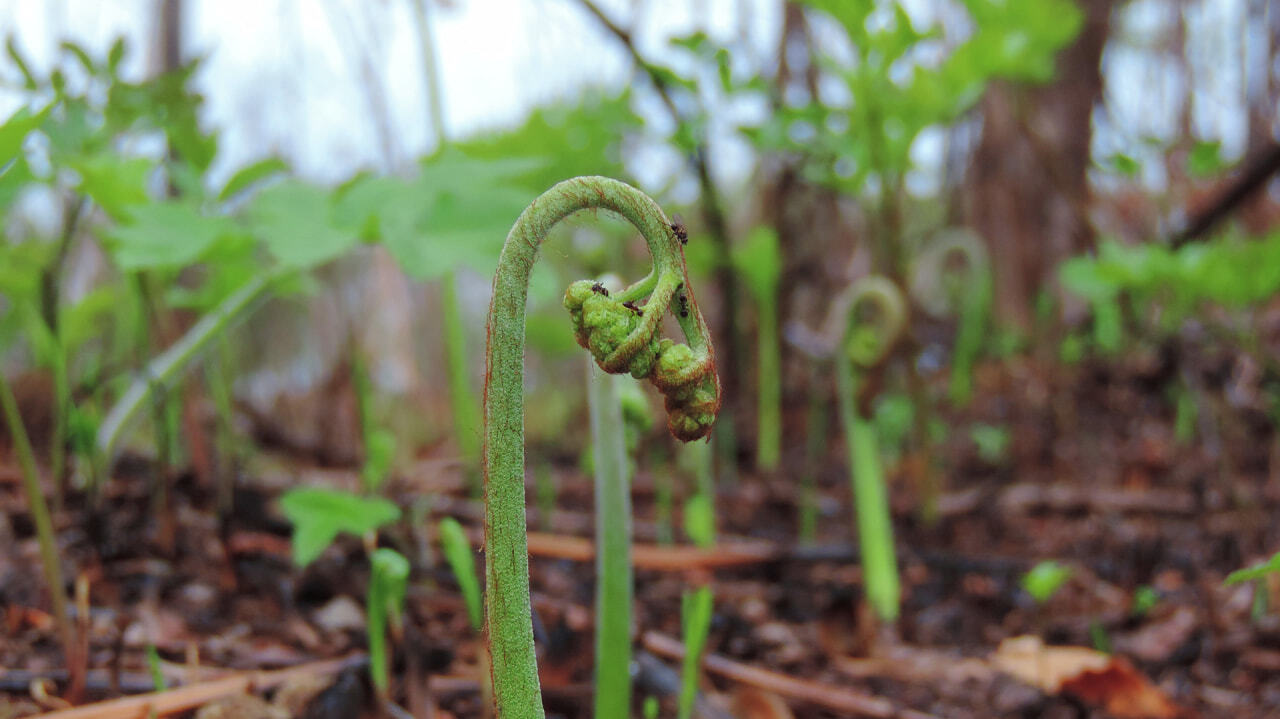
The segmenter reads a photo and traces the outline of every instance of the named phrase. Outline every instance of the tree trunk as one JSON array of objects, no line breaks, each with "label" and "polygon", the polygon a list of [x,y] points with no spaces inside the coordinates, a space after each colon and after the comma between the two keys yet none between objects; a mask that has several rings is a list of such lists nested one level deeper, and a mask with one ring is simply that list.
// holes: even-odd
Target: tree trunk
[{"label": "tree trunk", "polygon": [[1085,17],[1083,28],[1073,44],[1058,55],[1056,79],[1048,85],[1032,88],[1002,82],[991,85],[980,106],[983,118],[982,136],[967,174],[965,208],[968,224],[985,238],[991,251],[995,281],[996,316],[1004,323],[1025,331],[1031,330],[1034,301],[1041,290],[1054,284],[1054,270],[1062,260],[1092,246],[1095,238],[1088,216],[1090,196],[1087,175],[1090,159],[1092,113],[1103,89],[1099,63],[1108,33],[1113,0],[1084,0],[1081,4]]}]

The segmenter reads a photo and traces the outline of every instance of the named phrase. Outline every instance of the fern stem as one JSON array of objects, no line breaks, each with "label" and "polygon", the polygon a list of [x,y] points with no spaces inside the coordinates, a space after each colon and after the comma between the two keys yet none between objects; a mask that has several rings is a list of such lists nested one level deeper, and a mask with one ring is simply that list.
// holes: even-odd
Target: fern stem
[{"label": "fern stem", "polygon": [[654,263],[649,279],[654,289],[636,329],[596,360],[609,372],[627,371],[637,353],[652,347],[659,325],[679,285],[684,285],[690,304],[689,316],[676,318],[690,344],[679,353],[682,359],[667,362],[667,373],[654,382],[670,391],[687,390],[686,400],[701,399],[700,406],[679,406],[680,414],[673,414],[673,396],[668,395],[669,428],[687,440],[709,433],[719,402],[719,386],[713,373],[714,358],[707,328],[689,287],[681,246],[663,212],[649,196],[621,182],[603,177],[582,177],[561,182],[533,201],[519,217],[506,239],[495,276],[487,326],[487,360],[484,409],[486,616],[497,717],[503,718],[542,719],[543,713],[532,631],[525,510],[523,368],[525,317],[529,278],[543,240],[559,221],[580,210],[598,208],[613,211],[637,227],[647,242]]},{"label": "fern stem", "polygon": [[598,719],[626,719],[629,715],[631,687],[630,681],[632,588],[630,479],[618,385],[622,378],[605,373],[589,360],[588,377],[588,393],[594,465],[597,557],[595,694],[593,715]]}]

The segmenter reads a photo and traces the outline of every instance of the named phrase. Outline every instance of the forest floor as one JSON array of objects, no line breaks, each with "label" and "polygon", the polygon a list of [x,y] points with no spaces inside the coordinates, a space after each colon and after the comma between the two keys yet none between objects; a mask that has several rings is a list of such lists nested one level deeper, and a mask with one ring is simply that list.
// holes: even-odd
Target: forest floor
[{"label": "forest floor", "polygon": [[[1188,374],[1168,354],[1153,349],[1113,361],[1066,366],[1016,359],[979,367],[976,400],[947,423],[983,422],[1010,428],[1010,445],[1003,461],[983,461],[966,432],[956,432],[937,449],[946,472],[933,523],[918,519],[920,459],[909,455],[891,474],[903,591],[902,616],[893,630],[878,626],[861,603],[861,577],[852,533],[843,443],[833,440],[818,477],[820,517],[815,545],[797,547],[797,469],[764,478],[745,473],[717,496],[720,549],[700,553],[655,544],[653,476],[642,468],[636,480],[636,542],[637,697],[663,696],[661,716],[674,716],[673,683],[679,667],[681,593],[710,579],[716,602],[704,683],[704,717],[914,716],[919,717],[1280,716],[1280,611],[1256,605],[1253,585],[1224,586],[1225,575],[1280,550],[1280,469],[1272,427],[1247,371],[1233,358],[1207,358]],[[299,482],[357,488],[355,471],[317,468],[297,457],[265,454],[250,460],[236,495],[236,510],[223,522],[212,513],[213,495],[188,473],[172,485],[168,528],[155,522],[145,463],[126,460],[102,492],[103,511],[90,513],[79,495],[56,520],[66,572],[86,583],[77,624],[88,643],[88,701],[151,690],[147,647],[154,644],[169,684],[206,688],[228,672],[307,666],[293,676],[255,675],[253,684],[276,703],[214,703],[199,716],[330,717],[373,715],[359,652],[366,648],[362,609],[368,567],[360,541],[346,537],[303,572],[290,564],[289,529],[273,499]],[[546,705],[553,716],[590,717],[594,569],[579,540],[591,536],[591,482],[577,467],[560,467],[558,511],[549,520],[531,511],[533,583]],[[415,562],[404,635],[396,646],[393,698],[417,716],[483,717],[481,649],[452,576],[419,522],[404,522],[380,538]],[[14,464],[0,459],[0,718],[54,709],[68,676],[43,586],[34,531]],[[454,515],[478,535],[482,504],[468,497],[456,461],[428,456],[388,485],[389,495],[419,516]],[[1194,442],[1175,441],[1173,405],[1163,388],[1181,373],[1201,386],[1201,419]],[[1047,558],[1070,567],[1072,576],[1046,603],[1037,604],[1019,584],[1025,572]],[[1158,599],[1144,611],[1134,611],[1138,593]],[[801,449],[783,464],[799,467]]]}]

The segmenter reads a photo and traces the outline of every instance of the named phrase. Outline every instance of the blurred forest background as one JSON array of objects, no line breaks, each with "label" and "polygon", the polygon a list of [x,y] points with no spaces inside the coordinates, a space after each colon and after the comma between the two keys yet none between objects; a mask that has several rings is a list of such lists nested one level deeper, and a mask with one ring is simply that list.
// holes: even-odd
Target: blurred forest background
[{"label": "blurred forest background", "polygon": [[[481,402],[489,289],[503,239],[524,206],[557,181],[579,175],[615,176],[649,192],[686,229],[688,275],[713,332],[725,404],[710,442],[679,446],[665,434],[655,393],[619,383],[634,506],[635,654],[630,713],[639,716],[1270,716],[1280,705],[1280,574],[1280,530],[1280,5],[1268,0],[284,0],[271,2],[0,0],[0,506],[0,717],[24,716],[156,689],[175,701],[152,710],[234,716],[486,716],[489,685],[471,574],[482,561]],[[591,716],[593,688],[592,473],[598,471],[588,420],[589,371],[563,307],[565,286],[588,277],[615,289],[644,277],[649,259],[631,226],[590,212],[564,223],[545,247],[530,290],[525,377],[530,543],[544,698],[552,715]],[[199,693],[241,670],[297,669],[259,677],[258,689],[313,683],[249,707],[242,689]],[[679,668],[684,647],[705,646],[704,665]],[[105,717],[139,709],[105,704]]]}]

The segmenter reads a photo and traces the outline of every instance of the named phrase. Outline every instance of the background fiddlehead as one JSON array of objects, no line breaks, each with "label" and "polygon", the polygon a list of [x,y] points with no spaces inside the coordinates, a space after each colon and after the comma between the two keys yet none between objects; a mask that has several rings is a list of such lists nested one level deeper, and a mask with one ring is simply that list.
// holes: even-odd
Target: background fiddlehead
[{"label": "background fiddlehead", "polygon": [[845,337],[835,358],[839,407],[850,454],[852,486],[867,601],[883,621],[896,620],[899,607],[900,590],[887,488],[884,479],[875,427],[862,411],[859,400],[864,375],[889,357],[905,326],[907,309],[902,293],[892,281],[880,276],[868,276],[851,286]]}]

